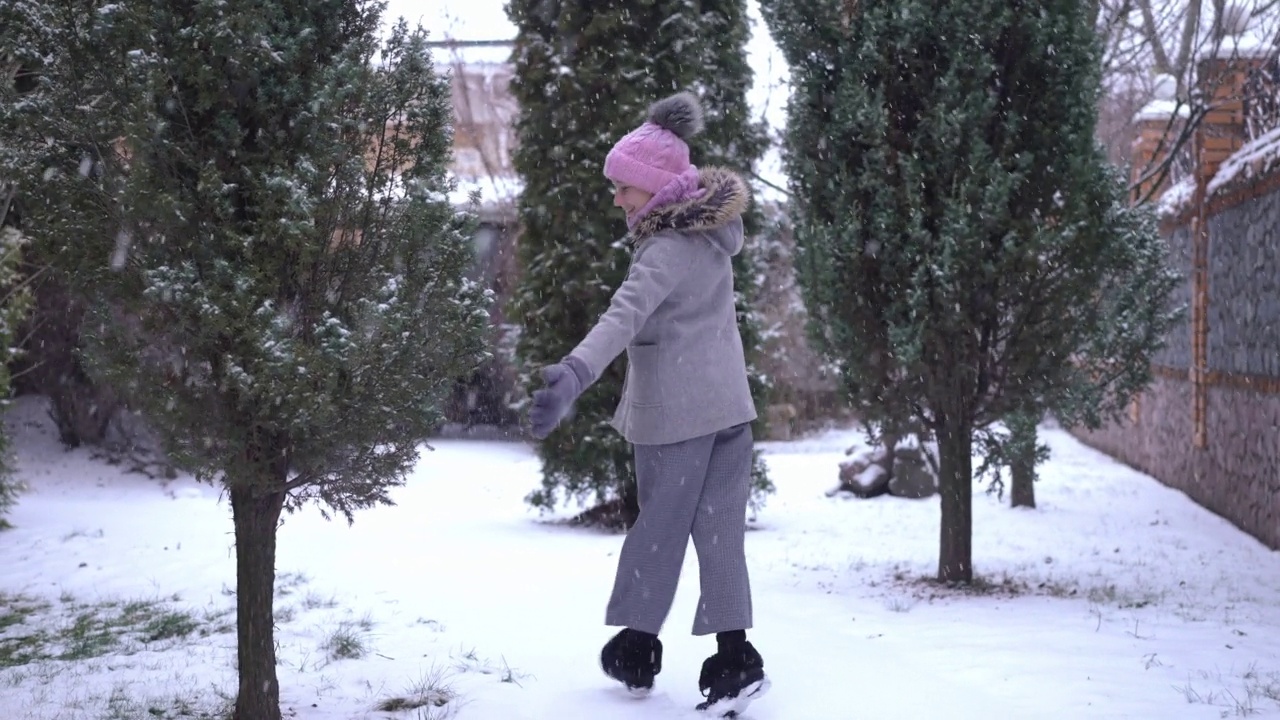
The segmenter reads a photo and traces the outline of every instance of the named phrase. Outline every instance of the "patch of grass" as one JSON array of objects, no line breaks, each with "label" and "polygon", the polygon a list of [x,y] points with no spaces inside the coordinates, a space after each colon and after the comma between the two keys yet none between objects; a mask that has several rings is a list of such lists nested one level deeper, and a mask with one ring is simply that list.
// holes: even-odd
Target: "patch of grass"
[{"label": "patch of grass", "polygon": [[526,673],[521,673],[510,667],[504,657],[502,660],[502,667],[499,676],[500,682],[514,684],[520,686],[520,680],[530,676]]},{"label": "patch of grass", "polygon": [[423,720],[442,720],[450,715],[455,701],[458,696],[448,681],[448,673],[440,668],[433,667],[407,688],[404,694],[387,698],[376,704],[375,709],[384,712],[401,712],[419,709],[417,716]]},{"label": "patch of grass", "polygon": [[1037,589],[1042,593],[1051,597],[1062,598],[1067,598],[1076,597],[1079,592],[1079,587],[1056,580],[1048,580],[1038,584]]},{"label": "patch of grass", "polygon": [[51,605],[46,601],[19,594],[0,592],[0,617],[13,613],[23,615],[46,609]]},{"label": "patch of grass", "polygon": [[423,618],[419,617],[415,622],[415,624],[424,625],[436,632],[442,632],[447,628],[444,624],[432,619]]},{"label": "patch of grass", "polygon": [[356,623],[344,620],[339,622],[337,627],[328,634],[320,648],[325,651],[330,660],[349,659],[358,659],[364,657],[369,651],[365,630]]},{"label": "patch of grass", "polygon": [[310,578],[305,573],[297,572],[285,572],[277,575],[275,581],[275,596],[285,597],[290,595],[298,588],[310,582]]},{"label": "patch of grass", "polygon": [[483,663],[479,658],[475,648],[474,647],[469,650],[463,651],[459,653],[460,660],[458,661],[460,670],[466,670],[473,666]]},{"label": "patch of grass", "polygon": [[297,610],[296,606],[285,606],[273,610],[273,617],[276,623],[288,623],[296,620]]},{"label": "patch of grass", "polygon": [[202,638],[217,634],[224,634],[234,632],[236,628],[235,621],[235,612],[233,608],[211,608],[205,610],[202,614],[203,625],[199,628],[199,633]]},{"label": "patch of grass", "polygon": [[65,535],[61,539],[63,543],[68,542],[74,539],[83,537],[90,538],[100,538],[104,537],[104,529],[99,529],[92,532],[80,529],[75,529]]},{"label": "patch of grass", "polygon": [[25,665],[47,657],[44,651],[50,639],[47,634],[38,630],[33,633],[0,639],[0,668],[13,667]]},{"label": "patch of grass", "polygon": [[1253,700],[1258,699],[1268,700],[1280,707],[1280,673],[1274,672],[1259,672],[1252,664],[1243,676],[1245,694],[1251,705]]},{"label": "patch of grass", "polygon": [[17,666],[26,664],[42,657],[41,650],[48,639],[44,630],[29,622],[35,617],[48,611],[51,606],[46,602],[20,595],[11,595],[0,592],[0,633],[6,636],[0,638],[0,668]]},{"label": "patch of grass", "polygon": [[[1220,708],[1220,717],[1247,717],[1263,712],[1256,705],[1262,701],[1270,701],[1280,706],[1280,673],[1258,671],[1253,664],[1240,675],[1241,685],[1235,692],[1218,672],[1197,671],[1198,678],[1189,677],[1185,684],[1173,687],[1190,704],[1204,704]],[[1194,686],[1192,680],[1209,683],[1209,688]]]},{"label": "patch of grass", "polygon": [[887,599],[885,603],[885,607],[892,612],[903,613],[909,612],[914,606],[914,603],[905,598],[895,596]]},{"label": "patch of grass", "polygon": [[330,609],[335,607],[339,604],[333,595],[326,597],[314,591],[309,591],[304,598],[302,602],[302,607],[308,610],[319,609]]},{"label": "patch of grass", "polygon": [[132,695],[128,684],[116,683],[112,688],[104,709],[103,720],[225,720],[231,716],[234,705],[226,696],[219,693],[216,699],[198,697],[193,693],[168,696],[139,698]]},{"label": "patch of grass", "polygon": [[1090,588],[1087,593],[1088,599],[1093,603],[1114,605],[1121,609],[1131,609],[1142,608],[1158,604],[1164,599],[1164,594],[1152,591],[1133,592],[1120,589],[1112,582],[1098,587]]},{"label": "patch of grass", "polygon": [[167,639],[184,637],[194,632],[199,628],[199,624],[193,616],[185,612],[169,611],[163,611],[148,622],[143,626],[144,642],[149,643]]},{"label": "patch of grass", "polygon": [[78,661],[118,652],[131,654],[151,643],[184,638],[202,629],[203,623],[189,612],[173,609],[155,600],[109,600],[93,604],[75,603],[64,595],[59,606],[23,598],[0,597],[0,653],[0,667],[14,667],[47,660]]},{"label": "patch of grass", "polygon": [[[1164,605],[1170,601],[1169,592],[1149,587],[1126,587],[1098,578],[1039,578],[1034,570],[1029,570],[1024,579],[1017,568],[987,575],[975,575],[971,583],[941,582],[935,576],[922,574],[918,568],[887,568],[887,587],[906,591],[914,600],[927,602],[968,597],[991,597],[1012,598],[1030,596],[1043,596],[1067,599],[1084,599],[1095,605],[1112,607],[1124,610],[1134,610]],[[877,587],[877,583],[871,582],[870,587]]]},{"label": "patch of grass", "polygon": [[48,609],[49,604],[21,596],[12,596],[0,594],[0,631],[16,625],[23,624],[30,616]]},{"label": "patch of grass", "polygon": [[496,675],[501,682],[520,685],[520,681],[528,677],[529,673],[522,673],[510,667],[504,657],[497,663],[479,656],[474,648],[460,653],[459,658],[455,660],[455,668],[461,672],[475,672],[487,675]]},{"label": "patch of grass", "polygon": [[119,643],[118,633],[108,623],[103,621],[93,612],[83,612],[76,617],[69,627],[60,632],[58,638],[63,646],[62,652],[54,657],[60,660],[81,660],[104,655]]},{"label": "patch of grass", "polygon": [[910,590],[916,599],[930,602],[954,596],[976,596],[1019,597],[1030,593],[1031,589],[1026,582],[1006,574],[993,577],[976,575],[969,583],[939,581],[936,576],[914,576],[903,570],[894,571],[891,584],[902,586]]}]

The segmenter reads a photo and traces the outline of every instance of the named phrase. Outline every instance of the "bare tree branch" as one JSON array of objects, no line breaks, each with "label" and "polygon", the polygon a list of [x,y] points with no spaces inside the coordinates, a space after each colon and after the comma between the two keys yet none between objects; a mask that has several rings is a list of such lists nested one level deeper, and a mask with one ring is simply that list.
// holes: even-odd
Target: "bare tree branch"
[{"label": "bare tree branch", "polygon": [[[1186,67],[1191,58],[1193,43],[1200,31],[1201,9],[1202,0],[1189,0],[1188,8],[1184,19],[1182,35],[1177,57],[1176,76],[1182,79]],[[1220,28],[1223,17],[1221,12],[1216,12],[1214,24]],[[1216,7],[1220,6],[1225,0],[1213,0]]]},{"label": "bare tree branch", "polygon": [[1164,47],[1151,4],[1151,0],[1137,0],[1141,12],[1143,33],[1147,42],[1154,56],[1156,72],[1174,74],[1172,64]]},{"label": "bare tree branch", "polygon": [[789,197],[792,196],[790,192],[784,188],[770,181],[755,171],[750,172],[751,177],[768,187]]}]

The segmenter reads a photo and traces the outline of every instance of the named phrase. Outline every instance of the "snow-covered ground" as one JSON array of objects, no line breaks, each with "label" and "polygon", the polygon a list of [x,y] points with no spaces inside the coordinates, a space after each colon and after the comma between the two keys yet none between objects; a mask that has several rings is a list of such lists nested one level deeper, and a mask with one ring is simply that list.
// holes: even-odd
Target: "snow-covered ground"
[{"label": "snow-covered ground", "polygon": [[[750,634],[764,656],[774,689],[746,715],[755,720],[831,720],[849,718],[1159,718],[1280,717],[1280,553],[1272,552],[1176,492],[1081,445],[1059,430],[1045,430],[1054,457],[1042,470],[1037,511],[1014,511],[979,488],[975,497],[975,562],[990,591],[961,595],[923,582],[936,564],[938,501],[828,499],[845,447],[861,441],[855,432],[834,432],[795,442],[761,444],[778,488],[747,538],[758,625]],[[314,508],[286,517],[279,534],[277,633],[285,716],[312,720],[357,718],[551,720],[697,718],[697,670],[715,642],[690,636],[697,567],[693,551],[664,637],[665,661],[654,696],[638,701],[627,697],[597,669],[598,649],[613,631],[601,624],[621,535],[566,528],[527,510],[521,498],[538,483],[538,460],[524,444],[450,441],[425,454],[408,484],[392,494],[398,505],[361,512],[353,526],[324,520]],[[234,688],[234,557],[228,506],[215,489],[182,477],[162,483],[92,459],[90,450],[62,450],[39,398],[20,398],[6,420],[16,439],[19,474],[30,486],[0,537],[0,717],[13,720],[198,717],[225,707]],[[448,703],[401,711],[377,711],[379,703],[437,694]]]}]

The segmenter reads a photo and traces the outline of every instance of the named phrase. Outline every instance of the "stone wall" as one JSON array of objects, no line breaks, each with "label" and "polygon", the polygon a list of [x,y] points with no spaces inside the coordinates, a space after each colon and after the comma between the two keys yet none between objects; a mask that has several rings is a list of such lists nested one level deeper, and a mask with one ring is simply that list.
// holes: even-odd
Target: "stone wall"
[{"label": "stone wall", "polygon": [[1192,442],[1191,384],[1188,380],[1159,375],[1140,399],[1136,423],[1130,419],[1094,432],[1078,429],[1072,432],[1083,442],[1138,469],[1187,494],[1194,501],[1230,521],[1271,548],[1280,549],[1280,395],[1269,395],[1228,387],[1210,387],[1207,391],[1206,414],[1208,442],[1204,449],[1196,449]]},{"label": "stone wall", "polygon": [[1207,349],[1208,369],[1218,372],[1280,378],[1280,193],[1269,193],[1228,208],[1209,218],[1208,285],[1209,291]]},{"label": "stone wall", "polygon": [[[1124,421],[1093,432],[1080,429],[1073,431],[1080,440],[1186,493],[1191,499],[1225,518],[1270,547],[1280,549],[1280,189],[1260,181],[1257,193],[1237,192],[1232,202],[1213,202],[1207,222],[1208,240],[1205,307],[1204,446],[1196,447],[1195,389],[1189,371],[1193,361],[1192,322],[1179,328],[1168,338],[1168,346],[1155,357],[1156,378]],[[1172,264],[1188,278],[1176,293],[1175,302],[1192,305],[1191,224],[1186,217],[1176,227],[1166,228]]]},{"label": "stone wall", "polygon": [[[1169,263],[1182,279],[1170,296],[1171,306],[1189,308],[1192,301],[1192,258],[1191,235],[1188,225],[1179,225],[1167,233],[1170,254]],[[1166,345],[1153,358],[1154,363],[1161,366],[1186,369],[1190,367],[1192,362],[1192,337],[1189,325],[1170,335],[1166,340]]]}]

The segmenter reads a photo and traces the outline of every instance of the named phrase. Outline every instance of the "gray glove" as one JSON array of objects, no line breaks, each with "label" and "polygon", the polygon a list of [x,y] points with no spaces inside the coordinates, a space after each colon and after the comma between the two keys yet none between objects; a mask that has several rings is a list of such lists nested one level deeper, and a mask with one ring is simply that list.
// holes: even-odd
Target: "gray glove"
[{"label": "gray glove", "polygon": [[532,435],[540,440],[548,436],[570,412],[573,404],[585,389],[592,384],[591,372],[584,362],[575,356],[570,355],[560,362],[542,369],[541,376],[547,386],[534,392],[529,415]]}]

